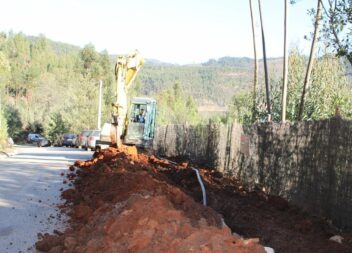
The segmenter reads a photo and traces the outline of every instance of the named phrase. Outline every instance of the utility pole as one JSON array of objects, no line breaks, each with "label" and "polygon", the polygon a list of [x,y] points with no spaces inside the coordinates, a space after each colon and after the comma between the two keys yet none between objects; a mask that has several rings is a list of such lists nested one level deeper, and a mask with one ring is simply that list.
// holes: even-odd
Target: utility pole
[{"label": "utility pole", "polygon": [[101,130],[101,111],[102,95],[102,80],[99,80],[99,95],[98,110],[98,130]]},{"label": "utility pole", "polygon": [[287,99],[287,95],[288,75],[288,57],[287,38],[287,34],[288,8],[288,0],[284,0],[285,2],[285,8],[284,17],[285,15],[284,22],[284,60],[283,75],[283,79],[282,98],[282,106],[281,117],[281,121],[284,122],[286,121],[286,115]]}]

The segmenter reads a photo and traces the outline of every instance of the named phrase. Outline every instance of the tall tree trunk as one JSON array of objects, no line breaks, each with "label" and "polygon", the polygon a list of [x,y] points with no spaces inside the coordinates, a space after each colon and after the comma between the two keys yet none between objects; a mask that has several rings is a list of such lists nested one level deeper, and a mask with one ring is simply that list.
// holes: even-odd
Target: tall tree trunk
[{"label": "tall tree trunk", "polygon": [[256,38],[256,34],[254,17],[253,12],[252,0],[249,0],[250,7],[250,11],[252,27],[253,44],[254,60],[254,71],[253,90],[253,99],[252,118],[253,123],[256,119],[256,98],[257,94],[258,78],[258,59],[257,55]]},{"label": "tall tree trunk", "polygon": [[284,59],[283,74],[283,78],[282,97],[282,104],[281,121],[284,122],[286,121],[286,117],[287,97],[287,93],[288,73],[288,57],[287,38],[287,33],[288,13],[288,0],[284,0],[285,2],[285,7],[284,30]]},{"label": "tall tree trunk", "polygon": [[267,62],[266,51],[265,37],[264,28],[262,14],[261,0],[258,0],[259,10],[261,26],[262,41],[263,49],[263,60],[264,64],[265,80],[266,91],[267,105],[268,121],[271,121],[271,109],[270,94],[270,90],[268,72]]},{"label": "tall tree trunk", "polygon": [[309,87],[311,74],[315,57],[315,55],[317,44],[317,40],[319,32],[320,26],[321,16],[322,6],[322,2],[323,1],[319,0],[317,2],[317,9],[315,21],[315,25],[313,39],[312,41],[310,54],[306,73],[304,83],[303,89],[301,97],[300,105],[299,109],[298,120],[302,120],[304,111],[304,106],[306,94],[308,90]]}]

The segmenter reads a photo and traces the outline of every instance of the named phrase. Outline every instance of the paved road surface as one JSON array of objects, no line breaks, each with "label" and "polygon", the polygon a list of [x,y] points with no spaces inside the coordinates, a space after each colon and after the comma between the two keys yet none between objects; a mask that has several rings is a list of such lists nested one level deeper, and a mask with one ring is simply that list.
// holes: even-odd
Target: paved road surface
[{"label": "paved road surface", "polygon": [[62,229],[64,225],[65,217],[61,216],[56,204],[61,203],[59,189],[63,187],[69,187],[62,184],[63,178],[60,173],[67,170],[67,165],[71,164],[76,160],[87,160],[92,156],[92,152],[84,151],[78,149],[68,148],[39,148],[32,146],[17,146],[17,154],[8,158],[0,159],[0,253],[36,252],[33,247],[33,245],[37,239],[37,233],[47,232],[52,233],[54,229]]}]

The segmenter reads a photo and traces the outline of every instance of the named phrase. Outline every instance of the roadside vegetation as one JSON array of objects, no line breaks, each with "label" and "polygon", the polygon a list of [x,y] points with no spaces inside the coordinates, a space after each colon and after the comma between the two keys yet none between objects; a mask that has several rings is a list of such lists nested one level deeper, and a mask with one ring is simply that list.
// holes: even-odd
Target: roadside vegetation
[{"label": "roadside vegetation", "polygon": [[[338,115],[348,119],[352,119],[352,85],[351,77],[348,77],[345,62],[331,54],[325,54],[318,59],[313,67],[309,91],[306,98],[303,116],[303,120],[314,120],[332,117]],[[301,96],[305,76],[305,68],[307,61],[307,57],[300,53],[298,49],[290,51],[289,61],[288,86],[286,118],[289,121],[296,121],[299,113],[299,108]],[[249,89],[234,95],[231,108],[232,116],[242,123],[249,124],[259,121],[267,121],[266,108],[266,97],[263,83],[256,91],[256,106],[253,112],[253,91]],[[282,107],[282,79],[272,79],[270,88],[271,92],[272,120],[278,122],[280,118]],[[252,116],[255,112],[255,117]]]},{"label": "roadside vegetation", "polygon": [[[312,43],[308,59],[295,48],[288,56],[287,43],[287,25],[289,4],[296,4],[295,0],[285,0],[283,25],[284,43],[283,47],[284,61],[281,78],[268,80],[271,77],[267,68],[267,61],[265,47],[265,37],[261,7],[261,0],[257,2],[258,15],[260,19],[263,51],[263,61],[265,69],[264,77],[265,83],[257,82],[259,77],[257,55],[256,29],[253,25],[255,18],[253,4],[257,1],[249,0],[250,12],[252,23],[254,65],[254,73],[252,89],[248,87],[247,91],[234,95],[232,102],[232,116],[238,121],[245,124],[249,124],[259,121],[287,121],[314,120],[336,116],[351,119],[352,103],[352,79],[350,71],[352,66],[352,50],[350,43],[352,32],[352,1],[338,0],[316,0],[317,7],[307,11],[313,20],[312,36],[306,37]],[[265,85],[265,92],[263,87]]]}]

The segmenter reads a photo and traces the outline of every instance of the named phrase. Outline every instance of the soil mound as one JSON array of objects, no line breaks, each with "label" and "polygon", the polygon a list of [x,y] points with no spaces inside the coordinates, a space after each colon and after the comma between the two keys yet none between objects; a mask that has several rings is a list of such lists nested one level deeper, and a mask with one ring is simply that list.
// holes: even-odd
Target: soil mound
[{"label": "soil mound", "polygon": [[177,165],[142,154],[138,154],[135,148],[126,147],[119,150],[110,148],[94,155],[93,159],[85,162],[78,161],[68,170],[67,179],[74,183],[74,188],[63,192],[62,196],[67,202],[64,209],[70,216],[70,228],[58,235],[45,235],[35,244],[38,250],[48,252],[80,252],[84,253],[141,252],[227,252],[252,253],[265,253],[264,249],[259,243],[259,239],[245,239],[232,235],[231,231],[224,223],[222,217],[211,208],[203,206],[195,201],[177,186],[170,183],[166,175],[161,172],[167,169],[188,170],[186,165]]}]

